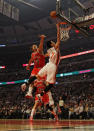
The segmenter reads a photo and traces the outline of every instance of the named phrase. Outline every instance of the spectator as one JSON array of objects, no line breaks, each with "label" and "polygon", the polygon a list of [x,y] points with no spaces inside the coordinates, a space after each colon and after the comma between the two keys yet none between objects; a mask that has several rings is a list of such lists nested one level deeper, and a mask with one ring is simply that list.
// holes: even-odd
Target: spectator
[{"label": "spectator", "polygon": [[61,96],[59,98],[59,106],[61,111],[60,115],[61,114],[60,118],[62,119],[64,115],[64,109],[65,111],[64,106],[64,102]]},{"label": "spectator", "polygon": [[89,117],[90,119],[94,119],[94,105],[92,104],[90,104],[89,111]]},{"label": "spectator", "polygon": [[79,106],[79,118],[82,119],[84,118],[84,108],[82,103],[80,103]]},{"label": "spectator", "polygon": [[85,106],[85,119],[89,118],[89,109],[88,102]]},{"label": "spectator", "polygon": [[74,119],[79,119],[79,105],[77,104],[75,104],[74,109]]}]

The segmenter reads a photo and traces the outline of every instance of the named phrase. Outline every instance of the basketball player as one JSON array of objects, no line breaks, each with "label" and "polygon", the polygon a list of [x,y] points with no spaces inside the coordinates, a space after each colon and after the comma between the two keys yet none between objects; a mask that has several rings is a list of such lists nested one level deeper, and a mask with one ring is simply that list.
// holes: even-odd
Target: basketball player
[{"label": "basketball player", "polygon": [[54,106],[54,102],[50,91],[43,95],[44,96],[40,98],[39,95],[40,93],[41,95],[41,93],[45,88],[45,84],[44,80],[46,79],[36,79],[34,82],[34,89],[36,87],[35,99],[35,103],[32,109],[30,117],[30,121],[32,122],[33,118],[34,115],[38,106],[42,106],[43,103],[45,107],[50,110],[50,111],[54,116],[55,120],[58,121],[58,117],[54,111],[52,106]]},{"label": "basketball player", "polygon": [[[31,49],[33,53],[32,52],[31,57],[28,64],[26,68],[28,70],[30,70],[30,67],[31,63],[34,63],[34,67],[31,73],[31,76],[29,77],[36,76],[39,71],[45,64],[45,57],[43,53],[43,46],[45,35],[41,35],[40,38],[41,38],[40,43],[38,48],[38,46],[34,44],[35,45],[32,45]],[[26,95],[26,98],[31,98],[32,96],[32,94],[33,84],[30,84],[29,87],[29,89]],[[24,86],[23,88],[23,85],[26,85],[24,84],[23,83],[21,87],[23,91],[24,91],[26,87]]]},{"label": "basketball player", "polygon": [[42,97],[46,92],[47,92],[53,87],[56,80],[56,77],[57,69],[60,59],[60,54],[59,50],[60,42],[60,23],[58,23],[57,25],[56,23],[57,29],[57,40],[56,44],[52,41],[48,41],[47,44],[47,50],[48,48],[46,57],[48,54],[49,60],[49,62],[40,70],[36,76],[30,77],[30,78],[26,84],[25,86],[31,84],[34,80],[38,78],[39,79],[40,77],[47,76],[46,80],[47,84],[46,88],[44,90],[41,94]]}]

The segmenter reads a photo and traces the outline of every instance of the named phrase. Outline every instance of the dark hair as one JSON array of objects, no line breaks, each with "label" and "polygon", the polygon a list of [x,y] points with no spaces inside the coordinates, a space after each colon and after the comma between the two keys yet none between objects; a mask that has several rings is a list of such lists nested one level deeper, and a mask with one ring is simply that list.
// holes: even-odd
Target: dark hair
[{"label": "dark hair", "polygon": [[52,46],[51,45],[51,41],[47,41],[46,46],[47,44],[47,49],[51,48]]}]

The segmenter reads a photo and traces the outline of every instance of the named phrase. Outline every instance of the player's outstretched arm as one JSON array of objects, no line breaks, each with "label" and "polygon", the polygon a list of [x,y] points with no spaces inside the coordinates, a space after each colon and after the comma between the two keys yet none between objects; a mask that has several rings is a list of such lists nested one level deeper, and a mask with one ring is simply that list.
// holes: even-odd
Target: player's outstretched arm
[{"label": "player's outstretched arm", "polygon": [[42,53],[43,51],[44,38],[47,36],[44,35],[40,35],[40,39],[41,37],[39,47],[39,52]]},{"label": "player's outstretched arm", "polygon": [[28,70],[30,70],[30,66],[33,61],[32,56],[31,57],[26,68]]},{"label": "player's outstretched arm", "polygon": [[60,23],[58,23],[56,24],[57,28],[57,41],[55,47],[56,49],[59,48],[60,44]]}]

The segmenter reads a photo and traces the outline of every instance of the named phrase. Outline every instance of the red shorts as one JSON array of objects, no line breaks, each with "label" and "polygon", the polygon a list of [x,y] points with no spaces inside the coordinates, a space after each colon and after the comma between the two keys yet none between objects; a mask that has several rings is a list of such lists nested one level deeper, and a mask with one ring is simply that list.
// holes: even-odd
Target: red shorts
[{"label": "red shorts", "polygon": [[[36,76],[41,69],[42,68],[33,68],[32,73],[31,71],[31,76]],[[44,79],[45,81],[46,77],[45,75],[44,77],[40,77],[40,79]]]},{"label": "red shorts", "polygon": [[32,73],[31,71],[31,76],[33,76],[37,75],[41,68],[33,68]]},{"label": "red shorts", "polygon": [[49,103],[49,98],[48,94],[44,94],[40,99],[42,100],[40,101],[36,94],[35,99],[35,101],[39,101],[39,103],[40,107],[43,103],[45,105]]}]

